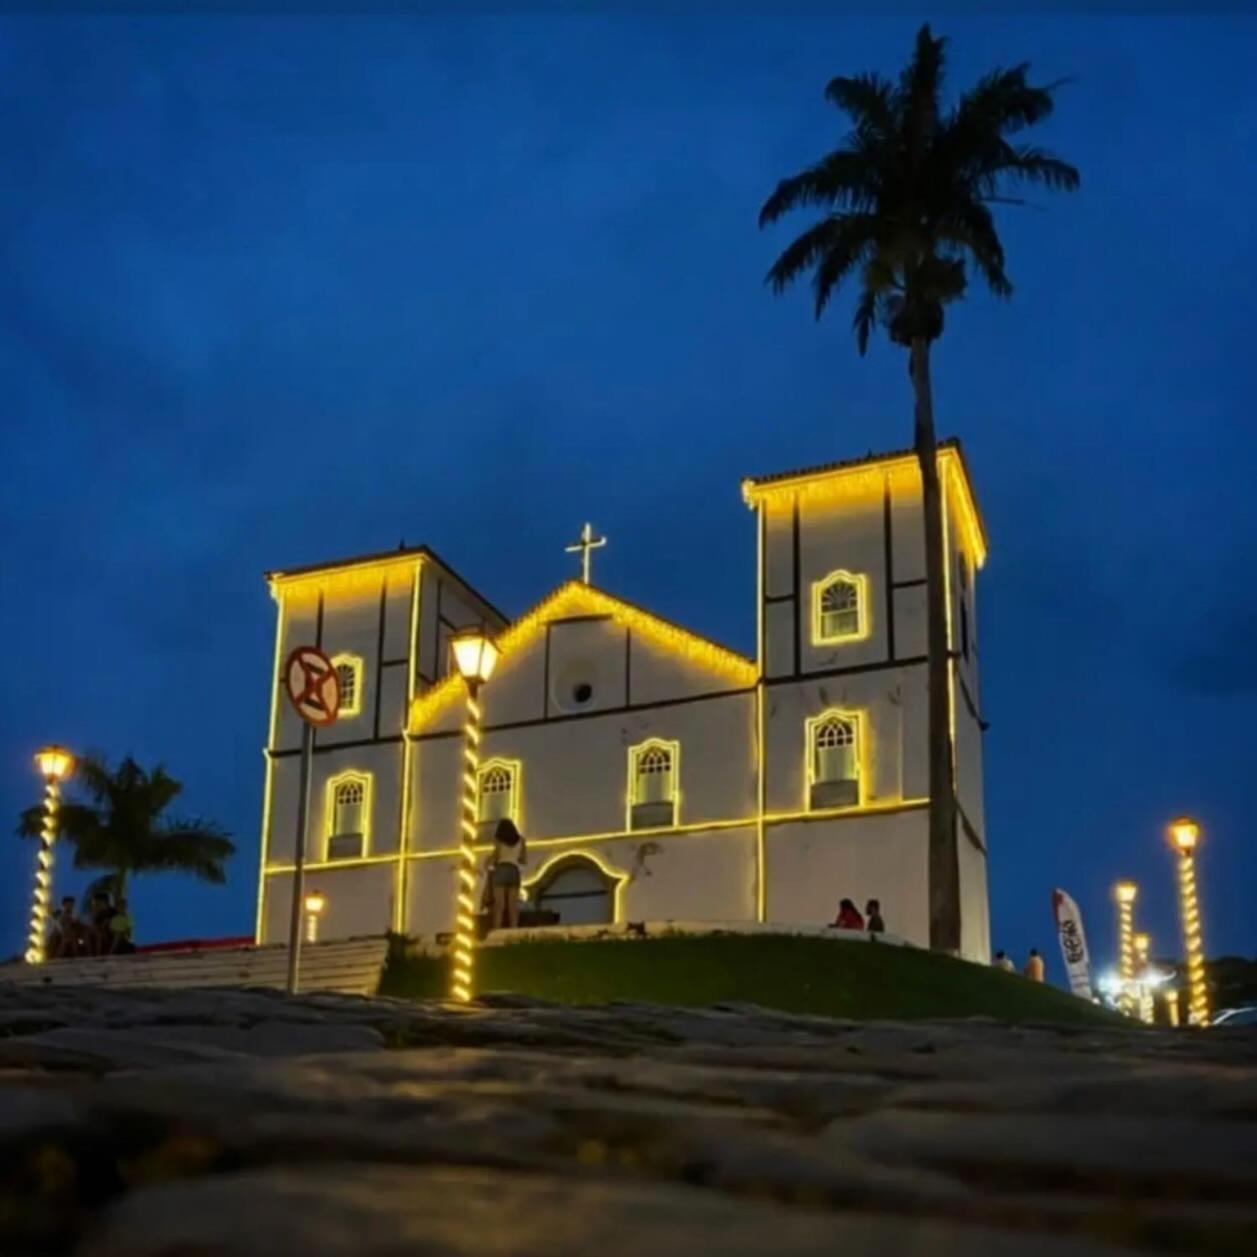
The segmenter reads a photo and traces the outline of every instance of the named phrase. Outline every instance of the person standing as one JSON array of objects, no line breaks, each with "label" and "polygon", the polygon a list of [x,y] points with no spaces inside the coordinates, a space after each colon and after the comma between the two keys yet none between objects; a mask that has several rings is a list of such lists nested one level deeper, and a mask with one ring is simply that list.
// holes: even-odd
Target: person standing
[{"label": "person standing", "polygon": [[510,818],[502,818],[496,827],[493,850],[490,859],[490,879],[493,901],[493,912],[491,928],[518,928],[521,879],[521,866],[527,862],[526,842]]},{"label": "person standing", "polygon": [[1031,947],[1024,971],[1024,976],[1035,982],[1043,983],[1045,979],[1045,963],[1037,950]]},{"label": "person standing", "polygon": [[885,925],[881,914],[880,901],[876,899],[871,899],[867,901],[865,913],[867,930],[871,934],[885,933]]}]

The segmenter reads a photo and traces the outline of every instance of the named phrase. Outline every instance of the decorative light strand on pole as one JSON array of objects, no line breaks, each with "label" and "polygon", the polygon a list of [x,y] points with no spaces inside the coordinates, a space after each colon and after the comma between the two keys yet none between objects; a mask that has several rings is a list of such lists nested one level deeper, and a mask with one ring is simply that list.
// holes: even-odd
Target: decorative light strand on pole
[{"label": "decorative light strand on pole", "polygon": [[56,839],[61,780],[72,771],[73,757],[62,748],[50,745],[37,753],[35,759],[45,782],[42,834],[38,855],[27,948],[24,959],[30,964],[40,964],[46,960],[46,941],[51,901],[54,844]]},{"label": "decorative light strand on pole", "polygon": [[454,933],[451,960],[451,998],[458,1003],[470,1003],[474,993],[474,955],[477,911],[475,846],[478,835],[478,773],[480,761],[482,711],[479,696],[481,687],[488,679],[497,663],[498,649],[481,630],[470,630],[456,635],[451,641],[455,662],[467,686],[466,713],[464,729],[459,858],[457,872]]},{"label": "decorative light strand on pole", "polygon": [[1206,1026],[1209,1020],[1209,1002],[1204,966],[1203,944],[1194,855],[1200,836],[1200,826],[1190,818],[1183,816],[1173,821],[1169,827],[1169,840],[1178,855],[1178,872],[1181,922],[1184,943],[1188,992],[1188,1024]]},{"label": "decorative light strand on pole", "polygon": [[1149,933],[1136,933],[1133,940],[1136,955],[1137,971],[1138,1006],[1140,1019],[1150,1025],[1154,1020],[1154,1011],[1153,990],[1150,980],[1150,958],[1151,942]]},{"label": "decorative light strand on pole", "polygon": [[479,769],[482,713],[475,683],[469,683],[468,688],[464,734],[461,810],[461,826],[455,930],[451,976],[451,994],[455,1001],[466,1003],[472,999],[474,975],[473,970],[477,904],[475,900],[476,874],[475,843],[477,836],[477,778]]},{"label": "decorative light strand on pole", "polygon": [[1114,895],[1118,906],[1119,974],[1121,982],[1121,1002],[1123,1010],[1129,1014],[1134,1012],[1135,950],[1134,944],[1133,905],[1137,895],[1137,885],[1128,881],[1121,881],[1114,886]]}]

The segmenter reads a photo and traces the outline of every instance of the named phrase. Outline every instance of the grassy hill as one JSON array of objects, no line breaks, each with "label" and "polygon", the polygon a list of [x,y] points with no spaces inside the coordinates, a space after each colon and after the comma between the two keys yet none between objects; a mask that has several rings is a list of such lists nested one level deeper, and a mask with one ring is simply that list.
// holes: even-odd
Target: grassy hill
[{"label": "grassy hill", "polygon": [[[741,1000],[791,1012],[858,1018],[916,1018],[988,1015],[1010,1021],[1048,1021],[1078,1024],[1131,1024],[1054,987],[1035,984],[1015,975],[910,948],[802,937],[729,935],[587,942],[538,941],[481,949],[477,954],[477,990],[506,991],[572,1004],[600,1004],[620,999],[697,1006]],[[443,998],[448,987],[444,959],[400,958],[389,962],[380,993],[413,998]]]}]

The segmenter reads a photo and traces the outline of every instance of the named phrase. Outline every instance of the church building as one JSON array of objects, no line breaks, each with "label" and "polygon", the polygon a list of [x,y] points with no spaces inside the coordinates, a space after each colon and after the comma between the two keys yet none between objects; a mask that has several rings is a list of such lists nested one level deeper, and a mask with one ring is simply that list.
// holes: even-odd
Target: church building
[{"label": "church building", "polygon": [[[296,645],[316,645],[334,661],[341,683],[341,718],[314,733],[305,884],[324,899],[320,938],[397,932],[432,939],[453,929],[466,688],[451,660],[450,638],[469,626],[487,630],[501,650],[496,670],[480,692],[483,726],[477,808],[485,850],[498,818],[512,817],[527,837],[526,904],[568,922],[827,924],[841,899],[880,899],[888,931],[928,946],[927,636],[921,481],[914,453],[899,452],[745,480],[741,496],[755,515],[755,657],[747,657],[583,580],[569,580],[512,621],[424,545],[267,574],[277,615],[256,928],[259,943],[286,940],[293,884],[302,727],[283,693],[281,663]],[[949,441],[938,452],[944,499],[951,719],[957,797],[963,955],[985,962],[989,945],[976,593],[987,542],[959,444]],[[598,540],[586,528],[581,544],[586,574]]]}]

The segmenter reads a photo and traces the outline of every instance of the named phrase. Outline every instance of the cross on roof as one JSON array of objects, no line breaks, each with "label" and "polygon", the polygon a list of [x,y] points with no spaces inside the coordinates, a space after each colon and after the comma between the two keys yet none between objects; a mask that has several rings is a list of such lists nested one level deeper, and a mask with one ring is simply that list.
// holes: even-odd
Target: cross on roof
[{"label": "cross on roof", "polygon": [[596,537],[591,524],[586,522],[582,528],[579,540],[565,548],[567,553],[580,553],[582,565],[582,579],[585,584],[591,584],[591,566],[592,550],[603,547],[607,544],[607,539],[603,537]]}]

